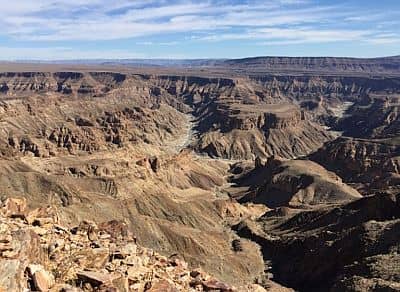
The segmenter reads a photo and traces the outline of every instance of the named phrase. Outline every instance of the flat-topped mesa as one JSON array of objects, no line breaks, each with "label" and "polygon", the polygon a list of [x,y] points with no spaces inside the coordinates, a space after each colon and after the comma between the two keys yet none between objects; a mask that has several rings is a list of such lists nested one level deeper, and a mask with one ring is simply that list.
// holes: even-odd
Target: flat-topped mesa
[{"label": "flat-topped mesa", "polygon": [[305,115],[304,111],[300,111],[299,109],[295,109],[295,107],[291,107],[294,109],[284,113],[280,112],[271,112],[265,113],[264,118],[265,116],[265,127],[268,128],[281,129],[289,127],[293,127],[299,124],[300,121],[305,120]]},{"label": "flat-topped mesa", "polygon": [[3,73],[0,73],[0,93],[7,94],[15,92],[26,92],[53,91],[57,86],[57,82],[52,77],[52,73],[38,72],[7,72]]},{"label": "flat-topped mesa", "polygon": [[320,148],[324,142],[331,140],[332,136],[321,126],[306,118],[306,113],[296,106],[288,103],[272,104],[258,104],[240,103],[236,100],[222,98],[209,107],[202,117],[199,128],[203,134],[195,146],[198,151],[207,153],[213,157],[222,157],[230,159],[253,159],[256,155],[265,158],[275,155],[284,158],[292,158],[306,155]]},{"label": "flat-topped mesa", "polygon": [[3,94],[11,95],[23,92],[33,92],[37,93],[46,92],[57,92],[63,94],[69,94],[92,95],[104,93],[122,84],[122,82],[126,79],[126,75],[118,73],[108,72],[91,72],[87,73],[77,72],[5,72],[0,74],[0,93]]},{"label": "flat-topped mesa", "polygon": [[305,113],[295,106],[288,104],[269,104],[263,105],[241,104],[237,104],[220,105],[219,110],[224,118],[223,117],[222,131],[228,131],[236,129],[241,130],[247,130],[258,129],[262,130],[275,129],[284,129],[288,127],[296,127],[299,123],[301,121],[305,119]]},{"label": "flat-topped mesa", "polygon": [[257,71],[266,70],[280,72],[306,72],[337,73],[358,74],[362,73],[391,74],[398,74],[400,67],[400,59],[397,55],[393,57],[375,58],[354,58],[332,57],[255,57],[240,59],[234,59],[222,61],[223,65],[233,68],[239,68]]}]

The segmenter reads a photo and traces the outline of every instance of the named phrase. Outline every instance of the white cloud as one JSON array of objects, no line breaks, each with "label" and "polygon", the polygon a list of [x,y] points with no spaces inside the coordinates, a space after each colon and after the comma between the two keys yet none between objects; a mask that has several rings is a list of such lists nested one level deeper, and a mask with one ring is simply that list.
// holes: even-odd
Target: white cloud
[{"label": "white cloud", "polygon": [[395,44],[399,44],[400,46],[400,36],[395,36],[397,37],[379,37],[373,38],[367,41],[369,42],[369,43],[377,45],[384,45]]},{"label": "white cloud", "polygon": [[291,28],[273,28],[267,27],[248,31],[246,33],[238,34],[225,34],[215,35],[217,34],[202,37],[201,40],[215,41],[232,40],[264,40],[264,44],[289,44],[312,43],[321,43],[343,41],[364,40],[376,32],[368,30],[330,30],[324,29],[317,30],[317,29],[301,27]]},{"label": "white cloud", "polygon": [[[344,1],[340,4],[330,5],[321,4],[319,0],[245,0],[233,5],[229,0],[118,0],[111,1],[101,0],[0,0],[0,39],[5,37],[16,43],[20,41],[35,43],[34,47],[42,44],[43,48],[22,48],[0,47],[0,58],[5,59],[37,56],[37,58],[53,59],[58,58],[94,58],[113,57],[118,58],[141,57],[135,53],[125,50],[108,50],[104,52],[101,48],[91,52],[61,47],[54,48],[51,44],[68,43],[76,40],[75,47],[79,42],[104,41],[140,38],[134,43],[139,46],[174,46],[184,42],[214,42],[232,40],[244,40],[254,44],[285,45],[324,43],[340,41],[351,42],[364,42],[377,45],[398,43],[399,38],[398,31],[398,11],[386,12],[384,6],[380,12],[361,8],[355,9]],[[145,37],[163,35],[163,42]]]},{"label": "white cloud", "polygon": [[266,28],[265,28],[257,31],[262,34],[269,39],[278,39],[298,41],[309,42],[327,42],[340,41],[357,40],[362,39],[372,33],[372,31],[364,30],[327,30],[305,29],[301,28],[297,29]]},{"label": "white cloud", "polygon": [[[187,1],[141,1],[133,2],[126,0],[113,1],[97,0],[79,0],[75,1],[59,0],[39,0],[35,1],[21,0],[6,4],[4,0],[0,0],[0,5],[7,8],[0,10],[0,26],[4,28],[0,33],[21,40],[50,41],[73,40],[113,40],[158,34],[205,31],[228,30],[233,27],[244,28],[286,25],[313,24],[335,21],[341,17],[350,17],[349,12],[343,12],[336,6],[317,6],[307,5],[307,1],[301,0],[276,0],[265,3],[267,1],[253,1],[242,4],[231,5],[227,2],[213,1],[199,1],[195,2]],[[120,8],[119,14],[114,12]]]}]

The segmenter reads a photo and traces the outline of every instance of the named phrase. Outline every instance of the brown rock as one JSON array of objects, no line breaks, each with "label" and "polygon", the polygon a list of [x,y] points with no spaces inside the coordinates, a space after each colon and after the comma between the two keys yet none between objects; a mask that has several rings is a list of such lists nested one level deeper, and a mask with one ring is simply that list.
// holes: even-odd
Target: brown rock
[{"label": "brown rock", "polygon": [[248,290],[248,291],[255,292],[268,292],[266,291],[273,292],[287,292],[291,291],[289,289],[287,290],[280,290],[274,289],[276,290],[271,289],[267,290],[265,289],[261,286],[256,284],[253,284],[246,287]]},{"label": "brown rock", "polygon": [[149,160],[150,165],[152,170],[154,171],[152,172],[158,172],[161,166],[161,164],[160,160],[156,157],[150,157]]},{"label": "brown rock", "polygon": [[107,262],[109,258],[109,250],[105,248],[93,248],[95,249],[88,250],[86,254],[87,262],[87,267],[98,269],[103,268]]},{"label": "brown rock", "polygon": [[119,292],[119,291],[116,287],[108,286],[103,286],[99,287],[96,291],[103,292]]},{"label": "brown rock", "polygon": [[38,225],[39,226],[43,226],[47,224],[53,224],[58,223],[58,216],[57,211],[54,207],[50,206],[46,206],[48,207],[43,207],[35,209],[31,211],[29,211],[25,218],[28,224]]},{"label": "brown rock", "polygon": [[105,232],[111,235],[111,237],[116,238],[120,237],[129,239],[131,236],[133,240],[132,235],[128,229],[127,225],[124,222],[116,220],[111,220],[113,221],[104,222],[100,224],[99,225],[99,231]]},{"label": "brown rock", "polygon": [[66,284],[57,284],[59,285],[55,285],[52,289],[52,291],[56,291],[69,292],[83,292],[83,290],[77,287],[74,287],[70,285]]},{"label": "brown rock", "polygon": [[96,241],[98,240],[98,236],[96,231],[95,230],[91,228],[91,229],[88,230],[88,239],[91,241]]},{"label": "brown rock", "polygon": [[128,278],[129,280],[133,281],[137,281],[138,279],[146,277],[151,271],[149,268],[142,266],[138,267],[131,267],[127,270]]},{"label": "brown rock", "polygon": [[152,284],[151,288],[148,290],[145,291],[149,292],[177,292],[178,290],[170,283],[166,280],[162,280],[158,282]]},{"label": "brown rock", "polygon": [[126,277],[121,277],[114,280],[113,279],[112,286],[116,288],[118,292],[129,292],[129,285],[128,278]]},{"label": "brown rock", "polygon": [[96,223],[92,222],[93,221],[83,220],[77,227],[73,228],[72,233],[75,234],[79,234],[88,235],[92,233],[97,231],[98,228],[97,227]]},{"label": "brown rock", "polygon": [[147,158],[144,158],[139,160],[135,163],[138,165],[144,167],[146,166],[148,162]]},{"label": "brown rock", "polygon": [[43,258],[42,250],[39,243],[40,241],[39,237],[33,232],[29,230],[18,230],[12,234],[12,239],[10,249],[1,253],[0,262],[0,287],[3,287],[7,291],[23,291],[26,287],[26,278],[25,276],[26,268],[31,261]]},{"label": "brown rock", "polygon": [[32,264],[27,267],[31,276],[35,291],[48,291],[55,283],[54,276],[45,270],[44,269],[41,265],[34,265]]},{"label": "brown rock", "polygon": [[2,206],[1,210],[4,216],[9,217],[13,217],[24,216],[26,212],[27,203],[25,198],[7,198],[4,202]]},{"label": "brown rock", "polygon": [[255,168],[260,168],[264,166],[264,164],[262,160],[258,155],[255,160]]},{"label": "brown rock", "polygon": [[263,284],[266,288],[266,289],[263,288],[258,285],[251,285],[249,288],[250,291],[258,292],[262,292],[266,291],[271,292],[294,292],[295,290],[285,287],[270,280],[266,280]]},{"label": "brown rock", "polygon": [[119,275],[102,273],[93,271],[81,271],[76,273],[79,281],[83,283],[90,283],[92,286],[97,287],[103,285],[112,283],[112,281],[120,277]]},{"label": "brown rock", "polygon": [[171,265],[175,267],[183,268],[184,269],[188,269],[188,264],[184,261],[178,258],[173,258],[175,259],[170,260]]},{"label": "brown rock", "polygon": [[201,275],[201,272],[197,270],[194,270],[190,272],[190,276],[193,278],[195,278]]},{"label": "brown rock", "polygon": [[113,253],[112,256],[115,258],[124,259],[132,255],[136,255],[137,249],[137,245],[134,243],[129,243],[125,245],[121,248],[121,249]]}]

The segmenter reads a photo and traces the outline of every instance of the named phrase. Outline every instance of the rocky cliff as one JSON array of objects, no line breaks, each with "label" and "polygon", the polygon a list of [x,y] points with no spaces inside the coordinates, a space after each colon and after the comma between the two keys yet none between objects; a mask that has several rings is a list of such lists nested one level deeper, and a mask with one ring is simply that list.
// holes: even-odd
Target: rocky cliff
[{"label": "rocky cliff", "polygon": [[346,116],[340,120],[337,126],[337,129],[343,131],[344,135],[359,138],[390,139],[394,139],[400,135],[400,97],[395,94],[389,94],[385,95],[370,95],[357,101],[349,110]]},{"label": "rocky cliff", "polygon": [[383,141],[375,140],[368,140],[349,138],[340,138],[327,144],[315,153],[310,156],[311,159],[316,161],[328,169],[337,173],[347,182],[352,183],[361,183],[360,188],[363,192],[367,192],[372,189],[379,189],[390,190],[395,193],[398,189],[400,174],[400,149],[398,145]]}]

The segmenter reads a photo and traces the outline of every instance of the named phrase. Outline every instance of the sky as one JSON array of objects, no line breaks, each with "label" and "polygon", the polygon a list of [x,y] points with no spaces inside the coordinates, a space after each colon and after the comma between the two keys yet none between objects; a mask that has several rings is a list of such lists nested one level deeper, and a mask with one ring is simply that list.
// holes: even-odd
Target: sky
[{"label": "sky", "polygon": [[205,58],[236,58],[256,56],[334,56],[368,57],[400,55],[400,0],[263,0],[233,1],[219,0],[21,0],[0,0],[0,60],[45,60],[150,58],[186,59]]}]

